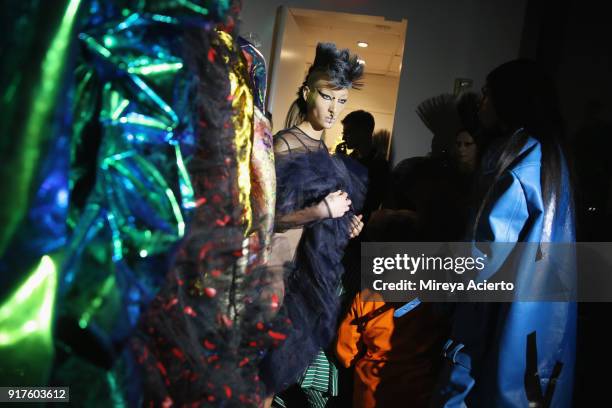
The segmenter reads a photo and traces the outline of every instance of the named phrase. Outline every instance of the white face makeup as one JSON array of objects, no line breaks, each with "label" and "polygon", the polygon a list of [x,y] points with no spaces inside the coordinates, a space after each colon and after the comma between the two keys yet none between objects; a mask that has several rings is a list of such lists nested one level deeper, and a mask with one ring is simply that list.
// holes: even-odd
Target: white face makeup
[{"label": "white face makeup", "polygon": [[348,89],[333,89],[315,85],[313,88],[306,87],[304,91],[304,96],[308,103],[307,119],[315,130],[330,129],[335,123],[348,102]]}]

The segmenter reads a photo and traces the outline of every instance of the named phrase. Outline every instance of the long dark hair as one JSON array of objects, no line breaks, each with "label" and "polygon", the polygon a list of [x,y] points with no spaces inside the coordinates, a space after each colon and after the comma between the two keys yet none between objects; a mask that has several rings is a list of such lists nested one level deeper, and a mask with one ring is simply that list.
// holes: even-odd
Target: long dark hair
[{"label": "long dark hair", "polygon": [[501,134],[505,139],[502,144],[501,153],[495,167],[494,178],[485,194],[475,220],[474,228],[475,232],[494,185],[517,158],[530,136],[540,142],[542,154],[540,176],[543,202],[546,208],[560,193],[563,168],[563,155],[564,127],[556,89],[553,79],[533,61],[525,59],[518,59],[503,64],[492,71],[487,77],[487,89],[498,118]]}]

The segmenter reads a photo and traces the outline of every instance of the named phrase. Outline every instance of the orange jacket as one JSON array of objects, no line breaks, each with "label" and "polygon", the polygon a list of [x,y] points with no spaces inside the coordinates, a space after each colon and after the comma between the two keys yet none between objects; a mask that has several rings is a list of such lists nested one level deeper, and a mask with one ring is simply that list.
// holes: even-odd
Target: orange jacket
[{"label": "orange jacket", "polygon": [[380,301],[363,300],[364,294],[358,292],[348,313],[339,327],[336,351],[339,361],[346,367],[355,366],[354,383],[353,408],[383,407],[423,407],[427,406],[431,392],[436,380],[443,342],[447,335],[447,319],[436,313],[430,304],[421,304],[401,317],[393,317],[397,305]]}]

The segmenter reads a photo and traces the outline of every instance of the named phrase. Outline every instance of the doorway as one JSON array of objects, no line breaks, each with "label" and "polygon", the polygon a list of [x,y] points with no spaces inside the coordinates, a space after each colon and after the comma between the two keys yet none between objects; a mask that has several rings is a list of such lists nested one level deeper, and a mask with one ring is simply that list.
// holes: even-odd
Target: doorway
[{"label": "doorway", "polygon": [[[407,20],[389,21],[383,17],[283,7],[278,10],[276,29],[272,53],[268,92],[268,109],[272,115],[274,133],[282,130],[286,114],[315,56],[316,45],[320,42],[333,42],[339,48],[347,48],[353,53],[357,53],[365,65],[362,89],[351,93],[347,106],[334,127],[325,133],[325,143],[332,152],[342,138],[342,126],[339,122],[350,112],[361,109],[370,112],[375,118],[375,133],[385,130],[392,134],[406,34]],[[390,136],[385,142],[389,148],[391,141]]]}]

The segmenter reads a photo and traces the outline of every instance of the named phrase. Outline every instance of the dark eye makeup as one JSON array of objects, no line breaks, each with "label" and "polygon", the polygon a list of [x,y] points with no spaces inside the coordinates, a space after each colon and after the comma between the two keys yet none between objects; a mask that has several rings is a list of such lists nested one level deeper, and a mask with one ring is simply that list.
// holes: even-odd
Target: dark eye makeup
[{"label": "dark eye makeup", "polygon": [[317,90],[317,91],[322,98],[326,100],[331,100],[332,98],[331,96],[324,93],[318,89]]},{"label": "dark eye makeup", "polygon": [[[334,99],[332,96],[325,93],[318,89],[317,90],[317,91],[322,98],[326,100],[330,100]],[[340,98],[339,100],[338,98],[338,103],[343,104],[344,104],[347,102],[347,98]]]}]

